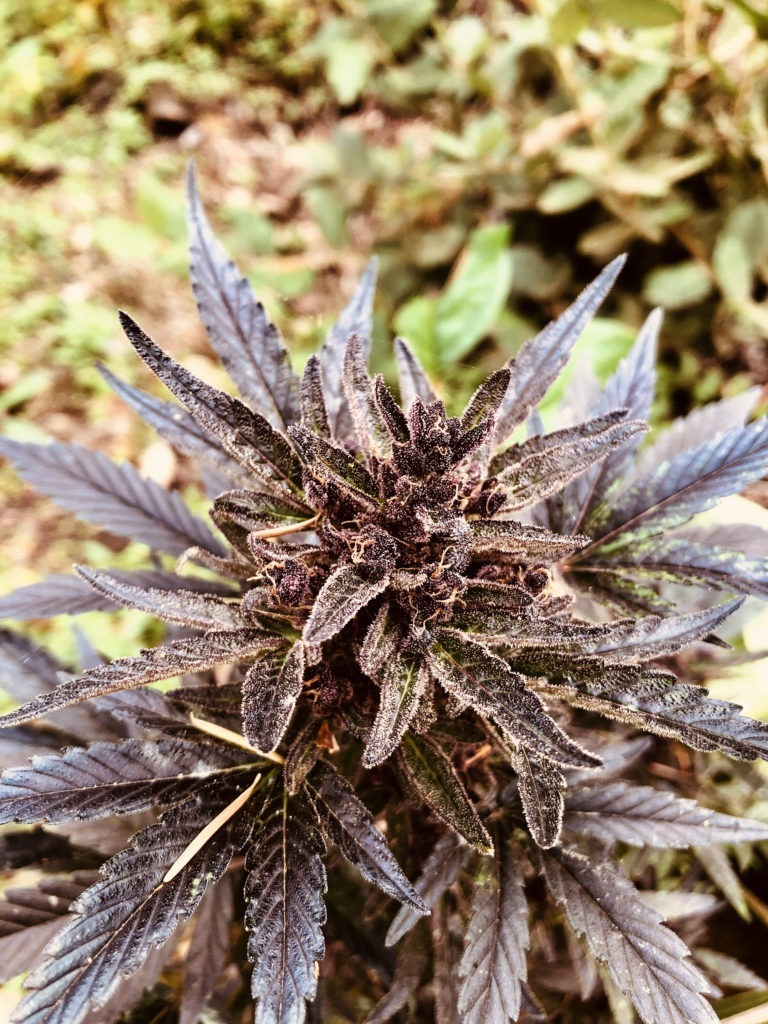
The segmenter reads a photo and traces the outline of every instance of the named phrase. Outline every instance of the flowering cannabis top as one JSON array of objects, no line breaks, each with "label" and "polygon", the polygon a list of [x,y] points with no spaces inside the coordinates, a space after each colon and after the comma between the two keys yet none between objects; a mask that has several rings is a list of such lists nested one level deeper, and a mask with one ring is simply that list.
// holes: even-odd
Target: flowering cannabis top
[{"label": "flowering cannabis top", "polygon": [[[182,922],[199,908],[179,1003],[182,1023],[197,1021],[228,962],[241,963],[228,924],[242,901],[256,1019],[261,1024],[300,1024],[317,989],[326,918],[324,856],[330,843],[370,882],[403,904],[386,937],[390,945],[410,931],[389,992],[369,1020],[387,1021],[418,995],[428,964],[419,919],[427,916],[434,942],[433,971],[451,984],[437,998],[438,1019],[497,1024],[543,1013],[526,978],[537,951],[528,928],[525,885],[537,873],[570,928],[649,1024],[715,1021],[705,993],[713,991],[681,940],[617,867],[609,848],[616,842],[672,847],[768,838],[768,827],[705,810],[671,792],[617,779],[645,749],[620,723],[606,730],[591,712],[691,746],[747,760],[768,756],[768,728],[652,663],[714,633],[744,597],[681,614],[663,584],[684,584],[736,594],[768,595],[765,537],[723,548],[717,531],[689,525],[694,516],[761,475],[768,465],[767,422],[745,424],[755,393],[717,404],[715,436],[691,416],[639,452],[652,395],[657,312],[650,315],[632,350],[580,420],[545,434],[535,410],[622,267],[618,258],[549,326],[479,387],[460,416],[450,417],[405,340],[395,340],[400,397],[367,370],[375,265],[370,263],[348,307],[298,379],[278,333],[210,232],[189,173],[192,279],[201,317],[242,398],[234,398],[204,383],[169,357],[124,313],[121,324],[137,352],[181,404],[165,402],[103,373],[118,393],[171,444],[200,462],[211,500],[213,530],[162,488],[76,445],[0,443],[23,476],[77,514],[178,558],[177,571],[107,572],[78,567],[78,577],[53,577],[0,600],[0,614],[20,618],[126,605],[173,623],[167,644],[71,676],[17,635],[2,634],[2,683],[23,705],[7,716],[3,764],[38,754],[0,779],[1,821],[60,824],[160,809],[156,823],[140,820],[127,847],[117,824],[94,841],[88,831],[11,831],[0,842],[5,865],[29,864],[53,849],[69,874],[38,894],[62,904],[41,923],[11,891],[0,906],[0,931],[43,953],[12,1020],[29,1024],[68,1024],[117,1017],[134,1003],[171,955]],[[453,954],[445,923],[450,913],[466,929],[464,948]],[[182,687],[162,695],[145,684],[183,675]],[[406,826],[430,820],[433,852]],[[395,859],[395,848],[419,873],[413,886]],[[456,899],[457,887],[474,885],[472,903]],[[378,828],[359,793],[375,804]]]}]

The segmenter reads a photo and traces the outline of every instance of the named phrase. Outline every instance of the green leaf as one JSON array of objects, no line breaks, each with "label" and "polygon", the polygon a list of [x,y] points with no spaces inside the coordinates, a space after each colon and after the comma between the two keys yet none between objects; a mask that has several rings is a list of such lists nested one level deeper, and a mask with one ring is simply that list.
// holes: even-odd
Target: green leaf
[{"label": "green leaf", "polygon": [[559,45],[573,43],[582,30],[588,26],[590,19],[590,10],[586,0],[564,0],[551,14],[549,18],[549,33],[552,44]]},{"label": "green leaf", "polygon": [[666,0],[642,0],[642,3],[628,3],[624,0],[591,0],[594,16],[613,22],[623,28],[630,29],[657,28],[673,25],[682,20],[683,12],[677,5]]},{"label": "green leaf", "polygon": [[569,211],[578,208],[591,200],[595,193],[594,184],[580,177],[567,177],[551,182],[540,195],[537,202],[538,209],[544,213],[552,215]]},{"label": "green leaf", "polygon": [[354,103],[361,95],[375,63],[375,55],[369,41],[362,39],[334,39],[328,45],[326,51],[326,71],[329,81],[339,103],[344,106]]},{"label": "green leaf", "polygon": [[768,200],[760,198],[742,203],[732,211],[716,241],[713,253],[713,266],[717,280],[726,298],[737,305],[750,301],[755,270],[768,256]]},{"label": "green leaf", "polygon": [[394,318],[394,327],[409,343],[421,363],[423,363],[428,372],[434,373],[437,369],[435,357],[435,322],[437,303],[435,299],[423,296],[417,296],[406,303],[398,310]]},{"label": "green leaf", "polygon": [[363,6],[365,16],[374,26],[379,35],[395,54],[410,43],[416,33],[430,21],[437,8],[437,0],[366,0]]},{"label": "green leaf", "polygon": [[512,282],[512,259],[509,250],[509,229],[507,225],[491,225],[474,231],[459,259],[446,289],[437,301],[435,332],[435,362],[440,367],[446,368],[470,352],[494,324],[506,302]]},{"label": "green leaf", "polygon": [[493,843],[451,762],[437,745],[422,737],[417,737],[409,733],[403,738],[398,757],[401,766],[418,795],[434,814],[467,842],[484,854],[493,855]]},{"label": "green leaf", "polygon": [[694,305],[707,298],[712,289],[712,281],[705,267],[692,259],[674,265],[659,267],[649,273],[644,280],[643,296],[649,303],[671,309],[683,308]]}]

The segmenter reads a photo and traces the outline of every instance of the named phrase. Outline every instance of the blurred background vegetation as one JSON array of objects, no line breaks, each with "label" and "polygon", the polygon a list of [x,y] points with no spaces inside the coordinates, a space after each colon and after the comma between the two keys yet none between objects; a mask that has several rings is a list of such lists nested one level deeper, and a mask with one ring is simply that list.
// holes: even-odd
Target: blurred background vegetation
[{"label": "blurred background vegetation", "polygon": [[[391,372],[388,344],[393,329],[409,338],[450,401],[457,402],[568,302],[616,254],[627,249],[631,258],[600,318],[584,335],[576,355],[605,376],[628,347],[651,306],[665,306],[656,423],[768,379],[768,0],[321,0],[307,5],[284,0],[0,0],[0,432],[18,439],[76,441],[136,462],[143,472],[199,501],[185,461],[149,435],[107,387],[93,365],[100,359],[122,377],[153,388],[118,328],[115,307],[124,307],[164,346],[213,383],[225,383],[208,347],[187,281],[182,173],[189,158],[196,160],[201,189],[215,228],[252,282],[301,362],[320,340],[371,253],[379,256],[381,282],[377,307],[376,368]],[[0,471],[0,594],[81,561],[103,566],[138,564],[146,555],[60,513],[3,467]],[[150,623],[137,613],[85,618],[85,629],[110,656],[154,640]],[[768,715],[768,685],[748,660],[737,693],[750,713]],[[66,658],[74,644],[68,620],[35,626]],[[733,512],[766,523],[768,492],[764,484]],[[750,652],[765,646],[766,618],[738,641]]]}]

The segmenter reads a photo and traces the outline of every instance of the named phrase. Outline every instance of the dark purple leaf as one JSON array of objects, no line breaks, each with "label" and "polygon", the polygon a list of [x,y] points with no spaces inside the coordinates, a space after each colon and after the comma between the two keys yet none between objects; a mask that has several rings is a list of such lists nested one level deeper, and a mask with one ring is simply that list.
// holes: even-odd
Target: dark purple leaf
[{"label": "dark purple leaf", "polygon": [[291,646],[266,653],[248,670],[242,685],[242,723],[245,736],[257,749],[267,752],[274,750],[278,745],[288,726],[303,685],[305,662],[305,649],[302,641],[298,641]]},{"label": "dark purple leaf", "polygon": [[230,928],[233,916],[232,882],[227,874],[208,889],[195,916],[194,929],[185,958],[184,981],[179,1012],[179,1024],[198,1024],[230,955]]},{"label": "dark purple leaf", "polygon": [[330,329],[319,354],[323,377],[326,406],[333,437],[343,441],[351,436],[352,425],[342,387],[344,357],[348,338],[352,334],[360,335],[364,356],[368,358],[372,331],[372,314],[377,272],[377,262],[374,258],[369,261],[348,304],[337,321]]},{"label": "dark purple leaf", "polygon": [[12,1017],[17,1024],[79,1024],[112,997],[121,979],[138,971],[152,949],[172,938],[179,918],[188,918],[198,906],[208,885],[223,874],[238,843],[237,818],[230,820],[169,882],[164,880],[170,866],[175,862],[218,810],[232,800],[232,787],[218,787],[217,799],[207,799],[201,807],[194,800],[165,814],[159,822],[137,833],[131,846],[115,856],[105,865],[103,878],[84,893],[74,904],[75,917],[58,931],[47,948],[45,958],[27,979],[28,992]]},{"label": "dark purple leaf", "polygon": [[740,394],[692,410],[688,415],[677,419],[659,433],[652,443],[642,450],[633,464],[629,468],[628,477],[631,482],[645,477],[661,464],[672,460],[682,453],[698,447],[704,439],[711,438],[720,433],[744,424],[757,403],[761,392],[761,388],[752,388]]},{"label": "dark purple leaf", "polygon": [[493,854],[493,842],[453,765],[437,744],[424,737],[409,734],[404,737],[398,750],[398,761],[413,791],[413,796],[427,805],[437,817],[467,843],[486,855]]},{"label": "dark purple leaf", "polygon": [[364,767],[371,768],[385,761],[396,748],[419,710],[419,706],[430,685],[429,674],[421,658],[401,654],[387,661],[381,668],[378,674],[380,687],[378,711],[366,747],[362,760]]},{"label": "dark purple leaf", "polygon": [[[646,319],[630,352],[621,362],[590,410],[590,416],[600,416],[618,408],[626,408],[630,420],[647,421],[650,415],[655,383],[655,364],[658,335],[662,320],[662,311],[656,308]],[[568,511],[562,525],[570,532],[576,532],[608,489],[630,465],[642,439],[638,432],[619,448],[608,453],[600,463],[591,468],[571,484],[562,499]]]},{"label": "dark purple leaf", "polygon": [[542,691],[577,706],[638,727],[648,732],[678,740],[698,750],[719,751],[742,761],[768,757],[768,725],[740,715],[741,707],[733,703],[709,697],[704,687],[677,682],[669,675],[632,666],[622,666],[580,670],[590,676],[589,681],[580,682],[578,686],[543,686]]},{"label": "dark purple leaf", "polygon": [[351,334],[346,344],[343,365],[343,385],[349,411],[357,438],[362,451],[383,459],[391,453],[391,437],[385,421],[374,397],[373,384],[367,370],[367,348],[359,334]]},{"label": "dark purple leaf", "polygon": [[407,341],[397,336],[394,341],[395,357],[396,357],[402,409],[407,413],[416,398],[420,398],[424,405],[428,405],[436,401],[437,397],[431,385],[425,372]]},{"label": "dark purple leaf", "polygon": [[681,848],[719,843],[735,843],[768,840],[768,824],[756,822],[711,811],[692,800],[679,798],[670,792],[617,781],[611,783],[571,789],[567,798],[564,825],[571,832],[590,835],[609,843],[620,841],[636,846],[650,846],[660,848]]},{"label": "dark purple leaf", "polygon": [[0,717],[0,727],[19,724],[86,700],[192,672],[199,672],[217,665],[233,663],[249,659],[274,647],[278,641],[260,630],[245,629],[231,632],[212,632],[206,636],[174,641],[164,646],[143,651],[139,656],[122,658],[90,670],[61,684],[54,690],[39,696],[16,710]]},{"label": "dark purple leaf", "polygon": [[246,857],[245,924],[249,932],[248,955],[254,966],[250,988],[256,1001],[255,1024],[301,1024],[304,1019],[304,1000],[314,998],[317,987],[317,963],[324,957],[325,947],[322,929],[326,919],[323,895],[326,889],[326,876],[321,857],[325,847],[310,809],[300,797],[289,801],[279,792],[263,812]]},{"label": "dark purple leaf", "polygon": [[563,443],[555,445],[548,443],[553,435],[532,438],[520,446],[517,460],[499,473],[498,479],[507,495],[503,508],[504,512],[515,511],[542,500],[561,490],[571,481],[596,463],[600,463],[644,431],[646,424],[636,420],[626,420],[624,413],[607,415],[596,420],[587,421],[583,434],[578,427],[556,432],[563,437]]},{"label": "dark purple leaf", "polygon": [[591,284],[587,286],[559,318],[548,325],[534,338],[526,342],[513,360],[508,364],[511,371],[511,381],[496,418],[496,441],[499,446],[511,435],[515,428],[527,418],[531,409],[537,405],[565,365],[578,338],[586,325],[590,321],[612,287],[626,260],[626,256],[619,256],[610,263]]},{"label": "dark purple leaf", "polygon": [[299,494],[301,474],[299,462],[287,440],[260,414],[251,410],[241,402],[197,378],[160,349],[126,313],[120,313],[120,320],[128,339],[151,370],[184,405],[201,428],[210,433],[228,454],[243,467],[256,475],[265,484],[271,482],[280,489],[287,488],[289,493]]},{"label": "dark purple leaf", "polygon": [[[414,887],[425,905],[430,909],[435,907],[445,891],[453,885],[467,861],[471,851],[455,832],[449,831],[442,836],[425,862]],[[406,905],[401,907],[392,922],[386,936],[385,942],[388,947],[395,944],[421,920],[422,913]]]},{"label": "dark purple leaf", "polygon": [[117,465],[101,453],[89,451],[77,445],[22,443],[0,438],[0,452],[14,464],[20,474],[37,489],[84,520],[105,527],[113,534],[141,542],[172,555],[179,555],[192,545],[221,554],[224,550],[203,522],[189,511],[178,494],[166,490],[153,481],[142,478],[130,464]]},{"label": "dark purple leaf", "polygon": [[314,354],[309,357],[303,374],[301,386],[301,425],[314,435],[330,440],[331,434],[324,394],[324,386],[322,368],[318,357]]},{"label": "dark purple leaf", "polygon": [[481,714],[487,716],[513,740],[528,744],[532,750],[561,764],[581,767],[599,764],[599,759],[588,753],[566,735],[547,714],[541,701],[527,686],[523,677],[511,669],[482,645],[446,629],[439,629],[429,654],[435,676],[448,693],[465,706],[470,705]]},{"label": "dark purple leaf", "polygon": [[690,952],[676,934],[661,924],[661,916],[643,901],[630,882],[607,861],[592,862],[576,851],[561,849],[541,853],[542,874],[556,902],[565,912],[569,925],[578,936],[583,937],[593,957],[606,968],[618,990],[629,996],[644,1024],[716,1024],[717,1016],[701,993],[710,990],[706,980],[690,961]]},{"label": "dark purple leaf", "polygon": [[739,492],[749,483],[761,477],[768,468],[768,420],[759,420],[745,427],[738,426],[700,442],[696,447],[680,453],[670,461],[662,463],[644,477],[640,478],[614,500],[601,505],[585,525],[585,529],[594,539],[593,544],[583,550],[575,561],[586,558],[598,547],[606,557],[619,547],[640,542],[650,533],[656,533],[685,523],[698,513],[710,508],[727,495]]},{"label": "dark purple leaf", "polygon": [[192,417],[182,406],[162,400],[128,384],[116,377],[104,366],[98,365],[99,372],[116,393],[150,426],[165,440],[183,454],[193,457],[205,466],[224,474],[230,481],[226,488],[232,486],[231,480],[245,481],[246,477],[243,470]]},{"label": "dark purple leaf", "polygon": [[639,619],[629,631],[625,630],[594,645],[590,651],[612,664],[636,664],[677,652],[684,647],[707,636],[743,604],[744,598],[737,598],[720,605],[684,615],[672,615],[667,617],[649,616]]},{"label": "dark purple leaf", "polygon": [[365,579],[353,565],[340,565],[328,578],[315,599],[312,611],[304,629],[303,639],[308,643],[321,643],[336,635],[358,612],[386,589],[390,580],[387,576],[374,580]]},{"label": "dark purple leaf", "polygon": [[529,946],[528,909],[521,876],[516,863],[515,852],[506,839],[498,843],[498,853],[493,857],[484,859],[481,864],[466,933],[465,947],[458,969],[462,981],[458,997],[458,1008],[463,1024],[507,1024],[518,1019],[521,1006],[521,983],[527,979],[526,952]]},{"label": "dark purple leaf", "polygon": [[429,914],[428,908],[401,870],[382,833],[377,829],[369,812],[356,796],[351,785],[329,765],[325,764],[314,772],[305,784],[317,808],[322,826],[330,841],[334,843],[349,862],[357,868],[366,880],[380,888],[383,892],[421,914]]},{"label": "dark purple leaf", "polygon": [[342,491],[368,507],[379,507],[379,497],[373,478],[365,467],[347,450],[310,433],[302,427],[293,427],[290,433],[308,473],[322,484],[335,483]]},{"label": "dark purple leaf", "polygon": [[197,593],[184,587],[185,578],[176,576],[177,588],[160,588],[132,584],[129,574],[123,574],[123,578],[79,565],[76,570],[81,578],[97,592],[105,595],[115,602],[155,616],[162,620],[181,624],[203,630],[218,629],[236,629],[244,625],[239,603],[228,602],[219,597],[205,593]]},{"label": "dark purple leaf", "polygon": [[187,172],[188,215],[190,234],[190,274],[199,312],[210,339],[242,396],[276,428],[282,428],[299,419],[298,383],[290,365],[289,357],[276,326],[267,318],[262,304],[257,301],[247,280],[227,256],[210,229],[198,192],[193,166],[190,162]]},{"label": "dark purple leaf", "polygon": [[191,789],[220,770],[231,765],[231,759],[217,748],[208,748],[178,739],[172,740],[166,738],[159,742],[129,739],[114,743],[96,742],[85,748],[71,747],[62,754],[36,756],[30,765],[9,769],[0,776],[0,821],[25,823],[50,822],[56,824],[72,820],[97,818],[113,814],[130,814],[161,804],[169,805],[187,796]]}]

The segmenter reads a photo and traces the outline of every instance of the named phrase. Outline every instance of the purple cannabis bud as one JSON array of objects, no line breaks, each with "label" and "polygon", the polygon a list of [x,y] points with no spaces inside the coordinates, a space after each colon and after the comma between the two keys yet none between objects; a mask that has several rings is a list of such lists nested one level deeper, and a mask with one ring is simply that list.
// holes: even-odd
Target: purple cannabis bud
[{"label": "purple cannabis bud", "polygon": [[[7,690],[23,704],[2,718],[9,751],[40,756],[0,777],[0,821],[44,825],[160,811],[125,847],[121,828],[92,848],[67,846],[63,862],[73,915],[61,916],[13,1019],[20,1024],[79,1024],[104,1005],[126,1011],[172,956],[184,921],[196,912],[182,1000],[185,1021],[199,1019],[227,963],[243,966],[229,936],[234,884],[241,888],[257,1024],[301,1024],[321,978],[326,934],[354,933],[356,914],[327,912],[324,856],[332,843],[366,881],[402,904],[386,938],[392,944],[429,916],[437,958],[447,912],[466,937],[453,962],[456,1019],[465,1024],[500,1024],[542,1012],[527,979],[543,956],[528,928],[527,882],[537,871],[547,900],[648,1024],[714,1022],[706,981],[682,941],[619,869],[610,848],[617,842],[665,847],[767,839],[768,827],[709,811],[666,791],[615,777],[645,749],[627,735],[632,728],[745,760],[768,757],[768,727],[654,663],[714,634],[743,597],[687,612],[674,606],[664,583],[768,597],[768,564],[690,523],[694,516],[763,475],[768,465],[768,425],[745,422],[755,395],[721,403],[720,432],[701,438],[683,422],[640,451],[652,399],[658,314],[651,313],[630,353],[591,401],[585,419],[545,433],[536,410],[624,265],[616,258],[564,313],[479,386],[459,416],[450,416],[406,340],[395,341],[400,397],[368,369],[375,270],[373,261],[318,354],[297,377],[277,329],[210,231],[191,171],[188,179],[192,282],[201,316],[240,398],[209,386],[171,358],[125,313],[121,324],[137,353],[178,401],[160,400],[103,372],[118,394],[172,445],[198,461],[209,493],[211,525],[190,513],[177,496],[76,445],[0,443],[23,477],[78,515],[150,546],[156,556],[182,557],[176,568],[106,572],[80,567],[77,576],[55,577],[0,599],[0,614],[22,618],[126,605],[172,624],[165,644],[72,675],[17,636],[2,633],[0,667]],[[395,1014],[429,974],[423,923],[404,944],[393,983],[411,985]],[[17,833],[0,850],[8,864],[14,842],[34,864],[37,851]],[[179,676],[182,686],[161,694],[148,685]],[[397,859],[421,865],[413,885]],[[472,900],[454,898],[459,886],[474,888]],[[48,850],[52,835],[43,830],[37,852]],[[82,873],[100,863],[98,881]]]}]

